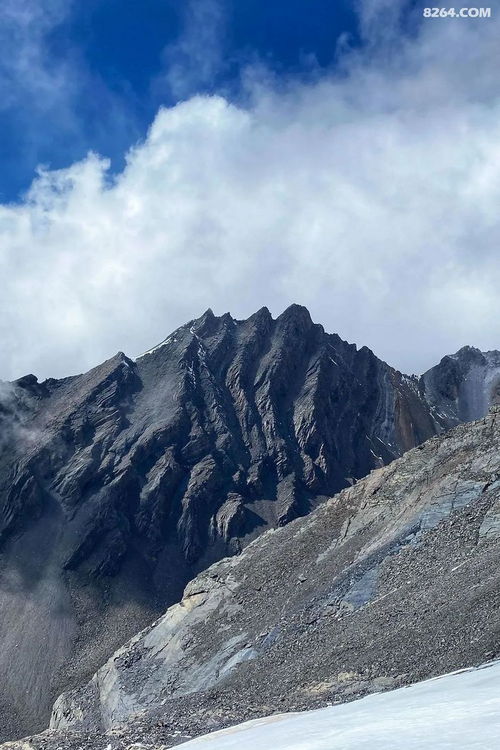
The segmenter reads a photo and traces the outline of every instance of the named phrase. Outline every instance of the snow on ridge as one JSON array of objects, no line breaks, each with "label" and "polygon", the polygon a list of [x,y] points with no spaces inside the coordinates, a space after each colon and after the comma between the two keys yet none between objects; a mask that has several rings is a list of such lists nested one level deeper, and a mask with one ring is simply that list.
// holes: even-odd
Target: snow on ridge
[{"label": "snow on ridge", "polygon": [[177,343],[176,331],[161,342],[150,349],[135,357],[134,362],[146,356],[150,355],[171,343]]},{"label": "snow on ridge", "polygon": [[148,355],[152,354],[161,348],[167,345],[171,342],[172,338],[170,335],[169,337],[164,340],[155,346],[141,354],[136,357],[135,357],[134,361],[136,361]]},{"label": "snow on ridge", "polygon": [[198,321],[194,320],[196,321],[191,321],[177,329],[165,339],[158,344],[146,351],[139,355],[135,357],[134,362],[142,358],[152,354],[171,343],[177,343],[177,337],[182,334],[180,333],[189,326],[189,331],[195,338],[199,340],[199,338],[195,330],[195,323]]},{"label": "snow on ridge", "polygon": [[492,750],[499,746],[500,730],[500,661],[494,661],[477,668],[462,670],[392,691],[374,694],[353,702],[301,713],[280,714],[252,721],[192,740],[178,747],[188,750],[306,750],[402,750],[469,750]]}]

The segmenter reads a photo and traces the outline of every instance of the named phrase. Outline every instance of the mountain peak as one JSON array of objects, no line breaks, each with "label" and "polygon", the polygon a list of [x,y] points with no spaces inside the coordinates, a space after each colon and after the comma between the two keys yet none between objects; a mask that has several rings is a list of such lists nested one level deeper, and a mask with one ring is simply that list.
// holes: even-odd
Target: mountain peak
[{"label": "mountain peak", "polygon": [[299,326],[301,330],[306,330],[314,326],[314,324],[308,309],[304,306],[294,303],[287,307],[278,317],[276,322],[281,323],[288,324],[292,323]]},{"label": "mountain peak", "polygon": [[[31,732],[47,718],[51,694],[76,683],[91,670],[81,655],[89,653],[99,632],[99,653],[109,655],[119,643],[148,624],[166,605],[179,601],[185,583],[216,559],[238,552],[267,528],[280,526],[310,511],[317,503],[461,420],[469,413],[463,405],[475,404],[484,416],[491,401],[488,390],[484,403],[475,397],[494,372],[489,362],[484,365],[485,378],[468,376],[470,369],[450,358],[432,381],[414,387],[366,348],[357,356],[355,348],[313,322],[306,307],[293,303],[275,321],[265,306],[244,322],[206,310],[200,318],[187,322],[133,363],[122,352],[83,375],[40,385],[39,398],[26,399],[21,430],[4,430],[0,480],[0,539],[10,544],[2,547],[2,575],[18,580],[19,560],[33,568],[33,533],[41,544],[37,577],[51,583],[58,565],[59,594],[33,608],[23,607],[15,626],[43,645],[34,661],[29,650],[17,648],[5,621],[0,621],[0,640],[9,671],[0,684],[0,739],[5,704],[12,713],[20,709],[19,731]],[[60,603],[79,596],[79,586],[90,586],[82,613],[67,612],[68,628],[51,627],[60,621]],[[25,692],[25,683],[40,674],[39,689]],[[102,602],[100,582],[104,579],[112,609]],[[29,584],[20,582],[16,595],[30,597]],[[64,581],[75,573],[75,591],[69,595]],[[40,640],[39,614],[47,623]],[[123,618],[134,599],[134,614]]]},{"label": "mountain peak", "polygon": [[212,309],[213,308],[207,308],[205,312],[200,316],[199,320],[207,320],[212,319],[216,317]]},{"label": "mountain peak", "polygon": [[472,362],[476,361],[481,363],[484,362],[484,353],[478,348],[469,345],[465,345],[458,350],[454,355],[451,355],[453,359],[456,359],[461,361]]},{"label": "mountain peak", "polygon": [[267,306],[263,306],[249,317],[251,318],[249,319],[264,318],[272,319],[272,316]]},{"label": "mountain peak", "polygon": [[280,317],[283,316],[292,316],[303,317],[307,318],[311,320],[311,316],[307,307],[297,303],[292,303],[284,310]]}]

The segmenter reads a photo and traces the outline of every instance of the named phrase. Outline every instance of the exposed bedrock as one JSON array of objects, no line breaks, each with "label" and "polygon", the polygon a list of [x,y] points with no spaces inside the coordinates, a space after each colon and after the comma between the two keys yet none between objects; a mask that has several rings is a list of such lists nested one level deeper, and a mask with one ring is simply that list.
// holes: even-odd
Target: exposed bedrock
[{"label": "exposed bedrock", "polygon": [[[84,375],[40,383],[31,375],[0,388],[0,637],[2,641],[0,699],[0,737],[24,734],[46,725],[52,700],[62,691],[87,679],[119,645],[181,598],[185,584],[214,561],[239,552],[266,529],[278,527],[310,512],[318,503],[462,419],[480,416],[495,399],[497,354],[475,352],[468,370],[469,350],[463,350],[419,379],[396,372],[365,347],[359,350],[312,322],[306,309],[294,304],[274,321],[266,307],[244,321],[236,321],[228,314],[216,318],[211,311],[175,331],[161,344],[134,361],[121,353]],[[469,382],[481,386],[481,396],[475,396]]]},{"label": "exposed bedrock", "polygon": [[72,750],[76,747],[122,749],[141,745],[152,750],[176,745],[181,739],[270,713],[311,708],[395,687],[497,658],[500,652],[500,411],[497,406],[483,421],[458,426],[442,437],[435,437],[323,503],[309,515],[262,535],[238,555],[215,563],[187,585],[182,600],[117,651],[86,684],[57,698],[49,731],[22,746],[23,750]]}]

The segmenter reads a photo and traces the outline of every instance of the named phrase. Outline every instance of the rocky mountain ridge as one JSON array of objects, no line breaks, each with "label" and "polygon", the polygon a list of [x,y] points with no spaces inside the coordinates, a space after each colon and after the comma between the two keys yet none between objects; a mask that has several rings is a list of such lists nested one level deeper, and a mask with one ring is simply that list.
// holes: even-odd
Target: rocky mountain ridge
[{"label": "rocky mountain ridge", "polygon": [[500,407],[494,407],[483,420],[458,426],[442,436],[433,438],[325,502],[309,515],[262,535],[237,556],[217,562],[188,584],[181,602],[119,649],[86,685],[57,699],[48,732],[10,746],[14,750],[68,750],[78,747],[119,749],[143,746],[152,750],[170,747],[187,738],[251,718],[284,711],[301,710],[344,701],[489,660],[500,654]]},{"label": "rocky mountain ridge", "polygon": [[380,360],[367,348],[358,349],[313,323],[306,309],[295,304],[275,320],[265,308],[241,322],[227,314],[217,318],[210,310],[134,361],[121,353],[84,375],[40,383],[31,375],[0,388],[0,634],[1,640],[0,737],[15,736],[44,727],[55,695],[89,677],[117,647],[179,599],[187,582],[211,563],[243,549],[266,529],[279,527],[311,511],[326,498],[471,415],[482,416],[496,399],[500,354],[465,348],[419,378],[404,376]]}]

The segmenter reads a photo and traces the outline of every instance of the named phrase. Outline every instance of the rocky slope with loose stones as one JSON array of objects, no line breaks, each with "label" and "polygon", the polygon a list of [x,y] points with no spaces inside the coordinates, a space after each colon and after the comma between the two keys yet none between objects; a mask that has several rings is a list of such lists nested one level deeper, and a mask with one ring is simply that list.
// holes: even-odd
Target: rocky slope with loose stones
[{"label": "rocky slope with loose stones", "polygon": [[12,748],[125,748],[138,741],[149,747],[169,747],[190,736],[276,711],[304,709],[341,701],[486,661],[500,654],[500,407],[494,407],[486,418],[435,437],[322,504],[314,512],[279,529],[266,532],[239,555],[216,563],[188,584],[182,600],[113,655],[86,686],[60,696],[54,707],[50,730]]},{"label": "rocky slope with loose stones", "polygon": [[473,352],[475,383],[481,385],[482,396],[474,408],[485,410],[496,393],[497,371],[494,355],[465,349],[421,379],[405,376],[388,366],[365,347],[359,350],[312,322],[306,309],[295,304],[274,320],[265,307],[244,322],[210,312],[180,328],[159,345],[134,361],[121,353],[84,375],[39,383],[33,375],[0,387],[0,542],[0,740],[44,728],[55,696],[87,679],[115,649],[180,599],[187,582],[216,560],[240,551],[262,533],[306,514],[328,497],[470,414],[462,405],[474,399],[469,384],[468,351]]}]

